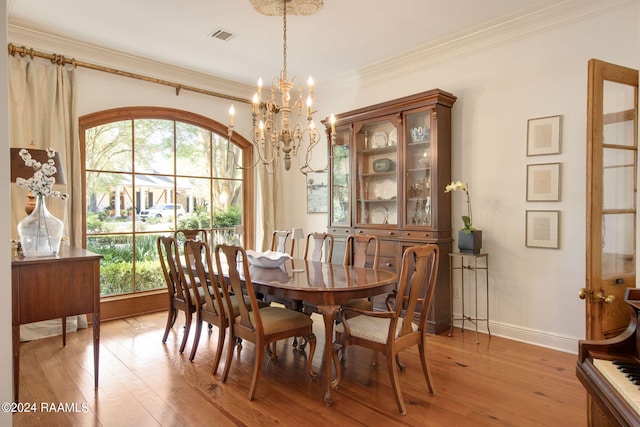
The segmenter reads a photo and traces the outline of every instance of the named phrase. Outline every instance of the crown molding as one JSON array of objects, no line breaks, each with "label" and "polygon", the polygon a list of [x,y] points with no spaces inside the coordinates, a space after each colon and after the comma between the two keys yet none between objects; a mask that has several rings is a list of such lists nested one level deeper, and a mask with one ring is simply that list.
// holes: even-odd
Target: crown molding
[{"label": "crown molding", "polygon": [[376,84],[390,79],[397,78],[437,65],[539,34],[634,4],[639,0],[565,0],[561,1],[551,1],[544,6],[522,12],[516,15],[500,19],[428,44],[412,50],[402,52],[384,60],[344,74],[336,78],[331,86],[335,89],[350,87],[356,85],[360,87]]},{"label": "crown molding", "polygon": [[[343,74],[324,84],[327,89],[341,90],[352,87],[364,87],[407,75],[446,62],[559,28],[566,25],[636,4],[638,0],[551,0],[543,6],[521,12],[430,43],[415,49],[401,52],[382,61]],[[14,19],[8,26],[9,43],[46,51],[109,67],[192,85],[248,99],[253,95],[255,87],[208,74],[83,42],[50,34],[43,29],[34,28]]]},{"label": "crown molding", "polygon": [[24,46],[49,53],[62,55],[66,57],[124,71],[172,81],[247,99],[251,99],[255,88],[251,86],[204,73],[130,54],[75,40],[54,35],[45,31],[23,25],[19,22],[14,21],[8,25],[8,41],[17,46]]}]

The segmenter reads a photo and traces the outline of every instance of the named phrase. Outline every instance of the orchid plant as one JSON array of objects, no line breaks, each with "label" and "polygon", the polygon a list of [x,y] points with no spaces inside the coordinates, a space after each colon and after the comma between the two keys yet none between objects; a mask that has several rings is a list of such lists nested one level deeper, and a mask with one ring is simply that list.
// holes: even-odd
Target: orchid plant
[{"label": "orchid plant", "polygon": [[453,191],[462,191],[466,194],[467,208],[467,215],[463,215],[462,218],[464,226],[462,230],[467,234],[470,234],[476,229],[472,227],[472,214],[470,201],[470,197],[467,185],[459,180],[457,181],[453,181],[445,187],[445,193]]},{"label": "orchid plant", "polygon": [[19,187],[29,189],[34,196],[50,196],[66,200],[69,194],[52,189],[55,182],[55,175],[57,171],[54,160],[55,151],[49,147],[46,151],[48,159],[44,164],[34,159],[27,149],[20,149],[19,154],[27,167],[31,167],[34,171],[33,177],[27,179],[21,178],[16,178],[16,183]]}]

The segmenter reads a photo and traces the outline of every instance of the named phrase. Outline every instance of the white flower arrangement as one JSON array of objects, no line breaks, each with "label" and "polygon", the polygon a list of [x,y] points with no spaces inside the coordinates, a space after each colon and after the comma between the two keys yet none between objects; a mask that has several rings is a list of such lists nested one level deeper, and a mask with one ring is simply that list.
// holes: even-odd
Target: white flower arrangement
[{"label": "white flower arrangement", "polygon": [[462,191],[466,194],[467,208],[468,212],[466,216],[462,216],[464,226],[462,230],[467,234],[472,234],[470,233],[476,229],[472,225],[472,214],[471,210],[470,197],[467,185],[459,180],[458,181],[454,181],[447,185],[445,189],[445,193],[453,191]]},{"label": "white flower arrangement", "polygon": [[54,160],[55,152],[52,148],[46,149],[48,160],[44,165],[33,158],[27,149],[21,149],[19,153],[20,157],[24,160],[26,166],[31,167],[34,171],[33,177],[27,179],[21,178],[17,178],[16,183],[19,187],[28,189],[32,192],[34,196],[49,196],[66,200],[69,194],[52,189],[55,182],[55,175],[57,171]]}]

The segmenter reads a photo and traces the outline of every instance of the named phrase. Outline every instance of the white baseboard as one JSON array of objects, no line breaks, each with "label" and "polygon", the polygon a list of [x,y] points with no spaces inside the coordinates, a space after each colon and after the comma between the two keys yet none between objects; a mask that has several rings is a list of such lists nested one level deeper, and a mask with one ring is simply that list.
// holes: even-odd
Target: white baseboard
[{"label": "white baseboard", "polygon": [[[556,350],[568,353],[578,354],[578,338],[559,335],[533,329],[496,322],[490,321],[489,326],[492,336],[496,336]],[[478,324],[478,333],[487,334],[487,321],[480,321]],[[464,321],[465,331],[471,331],[475,332],[475,325],[469,321]],[[459,319],[454,322],[454,328],[460,328],[462,323]]]}]

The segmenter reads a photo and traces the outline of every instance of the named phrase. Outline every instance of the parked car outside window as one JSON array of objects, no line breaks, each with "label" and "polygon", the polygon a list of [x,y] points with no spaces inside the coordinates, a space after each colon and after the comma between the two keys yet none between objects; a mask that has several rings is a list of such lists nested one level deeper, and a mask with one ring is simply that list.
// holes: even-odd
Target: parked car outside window
[{"label": "parked car outside window", "polygon": [[158,204],[150,208],[141,211],[139,216],[142,221],[144,221],[149,218],[171,218],[177,215],[179,217],[185,215],[185,210],[181,204],[165,203],[161,204]]}]

